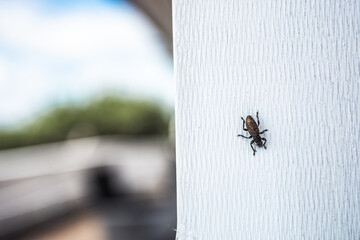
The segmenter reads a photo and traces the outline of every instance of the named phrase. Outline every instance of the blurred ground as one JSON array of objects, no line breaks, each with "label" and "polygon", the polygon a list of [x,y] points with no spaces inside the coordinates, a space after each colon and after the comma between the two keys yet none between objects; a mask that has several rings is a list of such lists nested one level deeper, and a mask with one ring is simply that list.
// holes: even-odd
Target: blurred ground
[{"label": "blurred ground", "polygon": [[71,218],[58,223],[51,227],[47,229],[39,230],[38,232],[30,234],[33,236],[21,238],[19,239],[24,240],[67,240],[71,239],[82,240],[106,240],[106,230],[103,222],[101,218],[95,213],[91,211],[80,213],[76,216],[71,217]]},{"label": "blurred ground", "polygon": [[0,239],[14,240],[61,239],[73,240],[84,239],[106,239],[110,240],[121,239],[129,240],[133,239],[166,240],[175,238],[176,214],[175,183],[175,166],[173,152],[165,139],[153,138],[126,138],[118,136],[110,137],[94,137],[4,151],[0,151]]}]

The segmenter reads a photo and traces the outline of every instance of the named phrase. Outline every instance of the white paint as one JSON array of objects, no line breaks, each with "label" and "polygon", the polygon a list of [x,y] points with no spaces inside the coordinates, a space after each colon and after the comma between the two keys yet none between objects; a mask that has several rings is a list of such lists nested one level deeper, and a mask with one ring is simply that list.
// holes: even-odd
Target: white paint
[{"label": "white paint", "polygon": [[[360,239],[360,165],[359,161],[360,137],[360,53],[360,0],[345,1],[325,0],[314,1],[292,0],[246,1],[206,1],[174,0],[174,27],[175,73],[177,84],[176,123],[177,133],[178,239]],[[254,115],[258,109],[262,128],[267,128],[268,150],[259,149],[254,158],[248,140],[236,137],[239,132],[243,134],[241,116]]]}]

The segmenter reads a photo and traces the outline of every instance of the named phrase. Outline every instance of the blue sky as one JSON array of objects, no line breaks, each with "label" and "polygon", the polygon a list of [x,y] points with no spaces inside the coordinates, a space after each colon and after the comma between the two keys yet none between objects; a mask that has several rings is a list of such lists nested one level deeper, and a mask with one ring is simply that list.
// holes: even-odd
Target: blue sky
[{"label": "blue sky", "polygon": [[61,1],[39,0],[2,0],[0,4],[0,126],[9,126],[18,124],[33,118],[38,113],[52,105],[69,102],[80,101],[103,91],[117,91],[132,96],[157,99],[167,105],[172,106],[174,101],[174,87],[172,63],[161,40],[160,35],[148,20],[132,6],[128,3],[123,1],[97,0],[69,0]]}]

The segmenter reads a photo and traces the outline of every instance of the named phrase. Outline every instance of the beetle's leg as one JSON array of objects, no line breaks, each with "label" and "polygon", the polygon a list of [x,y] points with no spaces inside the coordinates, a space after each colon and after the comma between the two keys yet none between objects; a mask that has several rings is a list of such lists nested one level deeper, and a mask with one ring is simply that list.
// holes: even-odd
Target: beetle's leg
[{"label": "beetle's leg", "polygon": [[266,132],[267,131],[269,130],[267,129],[264,130],[258,134],[262,134]]},{"label": "beetle's leg", "polygon": [[262,138],[260,139],[264,141],[263,145],[266,150],[266,145],[265,145],[267,141],[266,138]]},{"label": "beetle's leg", "polygon": [[258,111],[256,114],[258,125],[259,127],[260,123],[258,115]]},{"label": "beetle's leg", "polygon": [[245,119],[244,121],[243,117],[240,118],[243,120],[243,129],[244,131],[248,131],[245,127]]},{"label": "beetle's leg", "polygon": [[254,141],[253,139],[250,143],[250,145],[253,151],[253,155],[255,156],[255,153],[256,151],[253,146],[254,142]]},{"label": "beetle's leg", "polygon": [[251,139],[252,137],[253,136],[249,136],[249,137],[239,134],[237,135],[240,136],[244,138]]}]

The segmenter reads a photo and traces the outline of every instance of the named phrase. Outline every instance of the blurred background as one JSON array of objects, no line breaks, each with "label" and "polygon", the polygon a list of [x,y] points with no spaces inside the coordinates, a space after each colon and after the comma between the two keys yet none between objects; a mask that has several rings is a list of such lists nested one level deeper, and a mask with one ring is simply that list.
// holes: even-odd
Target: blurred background
[{"label": "blurred background", "polygon": [[162,240],[175,238],[176,216],[174,128],[174,90],[172,54],[171,0],[0,0],[0,239],[39,240],[56,240],[155,239]]}]

